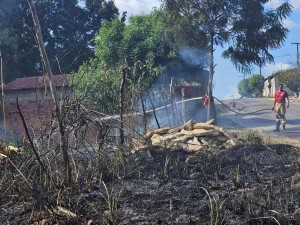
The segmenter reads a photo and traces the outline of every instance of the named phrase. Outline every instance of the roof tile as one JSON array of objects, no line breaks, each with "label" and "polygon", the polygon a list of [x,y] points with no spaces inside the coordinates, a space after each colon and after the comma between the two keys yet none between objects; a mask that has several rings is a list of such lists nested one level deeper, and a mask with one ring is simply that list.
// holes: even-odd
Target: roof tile
[{"label": "roof tile", "polygon": [[[9,84],[4,85],[4,90],[18,90],[25,89],[38,88],[42,88],[46,86],[49,87],[49,83],[47,77],[43,76],[38,76],[40,77],[35,77],[17,78],[17,79],[13,81],[8,83]],[[68,78],[67,80],[68,74],[63,74],[65,75],[53,75],[52,78],[53,82],[56,87],[67,86],[68,86]]]}]

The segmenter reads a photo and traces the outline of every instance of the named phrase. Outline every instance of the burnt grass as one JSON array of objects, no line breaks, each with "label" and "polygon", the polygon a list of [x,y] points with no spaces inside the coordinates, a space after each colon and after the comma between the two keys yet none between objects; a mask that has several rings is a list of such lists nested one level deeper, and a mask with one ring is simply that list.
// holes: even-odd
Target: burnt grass
[{"label": "burnt grass", "polygon": [[[70,197],[60,204],[78,216],[74,217],[53,214],[49,215],[43,206],[35,207],[33,213],[32,206],[37,205],[33,197],[20,200],[11,197],[9,201],[1,200],[0,224],[32,224],[42,220],[46,224],[71,224],[87,224],[90,219],[93,224],[300,224],[300,200],[299,149],[293,146],[280,144],[272,145],[239,145],[227,150],[214,150],[194,152],[188,152],[184,150],[173,150],[152,146],[128,155],[115,173],[105,174],[99,179],[87,184],[76,184],[68,190]],[[48,196],[49,204],[57,203]],[[51,193],[44,193],[45,197]]]}]

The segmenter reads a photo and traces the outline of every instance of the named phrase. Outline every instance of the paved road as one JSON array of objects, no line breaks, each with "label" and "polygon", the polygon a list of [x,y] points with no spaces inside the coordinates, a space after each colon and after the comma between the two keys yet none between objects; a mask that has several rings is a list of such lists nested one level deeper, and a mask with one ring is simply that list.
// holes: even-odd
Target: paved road
[{"label": "paved road", "polygon": [[[277,134],[271,131],[275,129],[276,124],[275,117],[275,113],[270,110],[263,111],[258,113],[246,115],[236,114],[230,111],[216,101],[218,116],[219,114],[219,124],[225,128],[230,129],[234,129],[238,128],[243,129],[247,128],[251,129],[255,129],[260,131],[271,135],[277,137],[289,137],[300,142],[300,133],[297,134],[293,133],[281,133]],[[271,108],[273,103],[273,99],[265,98],[255,98],[251,99],[246,99],[226,100],[222,102],[227,105],[232,109],[239,112],[245,113],[267,108]],[[300,99],[294,99],[296,100],[291,100],[289,109],[287,109],[286,117],[287,119],[287,123],[286,127],[288,131],[300,131]]]}]

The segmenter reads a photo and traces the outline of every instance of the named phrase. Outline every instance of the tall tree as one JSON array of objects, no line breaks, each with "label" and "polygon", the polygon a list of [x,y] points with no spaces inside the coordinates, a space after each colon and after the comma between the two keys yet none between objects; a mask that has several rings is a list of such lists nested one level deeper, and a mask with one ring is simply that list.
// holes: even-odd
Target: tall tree
[{"label": "tall tree", "polygon": [[191,22],[206,33],[210,41],[209,70],[208,94],[210,99],[208,107],[208,118],[215,118],[215,110],[213,102],[212,87],[214,72],[214,51],[215,45],[222,45],[227,43],[229,47],[224,53],[223,56],[231,59],[235,66],[243,72],[250,72],[252,64],[261,66],[268,62],[274,61],[272,55],[269,53],[270,49],[278,48],[283,42],[288,31],[287,29],[283,27],[282,21],[288,16],[291,11],[291,6],[287,1],[274,10],[267,11],[264,6],[269,0],[206,0],[163,0],[165,8],[171,13],[179,14],[191,19]]},{"label": "tall tree", "polygon": [[[99,30],[104,20],[110,21],[118,15],[118,10],[114,5],[113,1],[97,0],[87,0],[85,4],[79,4],[80,0],[56,0],[50,1],[36,0],[35,3],[39,16],[46,49],[48,53],[50,63],[53,70],[53,74],[68,73],[76,71],[81,64],[94,54],[93,47],[93,37]],[[34,28],[29,8],[25,1],[21,0],[0,0],[0,40],[2,43],[1,47],[3,51],[4,69],[4,73],[7,81],[20,77],[42,75],[44,71],[42,65],[39,54],[38,46],[34,37]]]}]

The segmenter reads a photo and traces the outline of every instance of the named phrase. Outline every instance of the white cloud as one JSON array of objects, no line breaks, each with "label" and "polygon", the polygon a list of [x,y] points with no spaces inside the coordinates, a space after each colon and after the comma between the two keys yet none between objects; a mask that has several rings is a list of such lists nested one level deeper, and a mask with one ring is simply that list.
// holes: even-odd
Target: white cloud
[{"label": "white cloud", "polygon": [[267,64],[265,67],[265,71],[268,76],[271,75],[273,74],[271,73],[281,70],[283,70],[291,68],[291,65],[290,64],[282,63],[278,63],[274,64]]},{"label": "white cloud", "polygon": [[281,5],[283,2],[282,0],[272,0],[267,3],[266,4],[267,7],[274,9]]},{"label": "white cloud", "polygon": [[283,21],[283,25],[287,28],[290,29],[298,26],[298,24],[297,24],[291,20],[290,19],[286,19]]},{"label": "white cloud", "polygon": [[300,1],[298,0],[291,0],[290,3],[293,7],[294,11],[296,9],[299,9],[300,7]]},{"label": "white cloud", "polygon": [[119,10],[119,13],[122,14],[122,12],[127,11],[128,18],[129,17],[133,15],[144,13],[145,14],[149,13],[152,11],[153,7],[157,7],[158,8],[161,4],[160,0],[150,0],[152,1],[146,0],[115,0],[115,4]]},{"label": "white cloud", "polygon": [[[267,3],[266,4],[267,7],[274,9],[281,5],[281,4],[285,2],[285,0],[272,0]],[[300,1],[298,0],[290,0],[289,3],[293,6],[293,10],[299,9],[300,7]]]},{"label": "white cloud", "polygon": [[238,92],[238,88],[236,87],[231,87],[230,92],[227,94],[226,95],[224,99],[237,99],[241,97],[239,93]]}]

